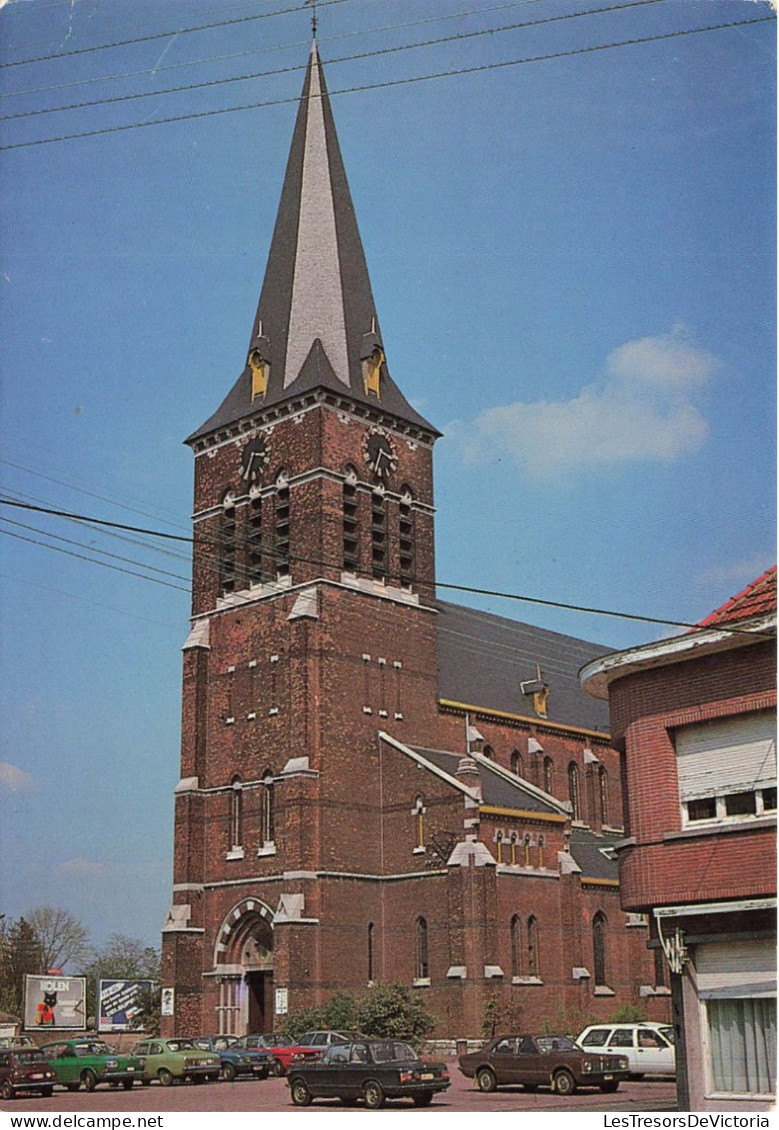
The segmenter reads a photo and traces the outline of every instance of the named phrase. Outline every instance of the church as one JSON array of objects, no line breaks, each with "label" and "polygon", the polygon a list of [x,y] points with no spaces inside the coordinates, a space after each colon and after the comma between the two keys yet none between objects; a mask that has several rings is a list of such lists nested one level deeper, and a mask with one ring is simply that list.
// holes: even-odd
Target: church
[{"label": "church", "polygon": [[638,1006],[650,1020],[668,1019],[669,993],[663,958],[644,917],[621,911],[613,844],[625,835],[619,757],[609,744],[607,706],[581,692],[577,671],[607,650],[584,641],[437,599],[434,557],[433,446],[441,434],[410,405],[389,373],[391,346],[383,340],[316,42],[310,55],[261,293],[241,374],[213,415],[187,439],[195,458],[192,618],[184,650],[181,773],[176,789],[173,894],[163,931],[163,1035],[277,1031],[290,1011],[321,1003],[338,992],[365,993],[376,983],[402,984],[419,992],[440,1037],[478,1036],[489,1008],[529,1031],[546,1022],[570,1026],[576,1017],[609,1018],[622,1006]]}]

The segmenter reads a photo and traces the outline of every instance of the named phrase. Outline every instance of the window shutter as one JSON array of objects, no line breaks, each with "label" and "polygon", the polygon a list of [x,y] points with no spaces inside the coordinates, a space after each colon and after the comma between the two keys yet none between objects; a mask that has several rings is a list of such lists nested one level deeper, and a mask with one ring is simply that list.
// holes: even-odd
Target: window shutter
[{"label": "window shutter", "polygon": [[753,789],[761,784],[776,781],[776,717],[773,711],[762,711],[698,725],[680,727],[675,735],[681,801],[696,797],[711,796],[741,789]]}]

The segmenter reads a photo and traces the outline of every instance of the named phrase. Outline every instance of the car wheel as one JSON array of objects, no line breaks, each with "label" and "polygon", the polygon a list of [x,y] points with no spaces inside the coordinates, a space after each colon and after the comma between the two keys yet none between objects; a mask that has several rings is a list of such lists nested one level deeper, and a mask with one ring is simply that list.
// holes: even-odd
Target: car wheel
[{"label": "car wheel", "polygon": [[133,1085],[133,1079],[125,1079],[122,1083],[123,1088],[128,1091],[132,1089]]},{"label": "car wheel", "polygon": [[383,1090],[378,1082],[371,1080],[364,1085],[363,1093],[366,1105],[368,1108],[373,1110],[382,1108],[386,1100]]},{"label": "car wheel", "polygon": [[607,1093],[612,1093],[616,1092],[619,1088],[619,1082],[620,1081],[616,1080],[605,1082],[600,1084],[600,1088],[602,1092]]},{"label": "car wheel", "polygon": [[162,1086],[171,1086],[174,1080],[174,1078],[170,1070],[164,1067],[159,1069],[158,1076],[159,1081]]},{"label": "car wheel", "polygon": [[86,1091],[91,1092],[95,1090],[97,1083],[97,1078],[95,1074],[92,1070],[88,1069],[82,1073],[82,1078]]},{"label": "car wheel", "polygon": [[566,1096],[574,1093],[576,1089],[576,1083],[572,1074],[567,1069],[563,1069],[556,1072],[553,1078],[553,1082],[552,1089],[556,1094]]},{"label": "car wheel", "polygon": [[7,1080],[2,1083],[2,1087],[0,1089],[0,1093],[4,1100],[11,1100],[14,1096],[13,1088],[10,1082]]},{"label": "car wheel", "polygon": [[272,1058],[269,1067],[269,1074],[273,1077],[282,1077],[287,1073],[283,1063],[279,1060],[275,1058]]},{"label": "car wheel", "polygon": [[300,1078],[295,1078],[290,1082],[291,1095],[293,1104],[299,1106],[307,1106],[311,1104],[312,1100],[312,1096],[304,1080]]},{"label": "car wheel", "polygon": [[226,1062],[222,1065],[221,1072],[221,1079],[227,1082],[233,1082],[236,1077],[236,1068],[232,1063]]},{"label": "car wheel", "polygon": [[427,1107],[432,1103],[433,1097],[433,1092],[426,1092],[412,1096],[412,1101],[416,1107]]},{"label": "car wheel", "polygon": [[476,1075],[476,1084],[478,1089],[483,1093],[490,1093],[495,1091],[497,1087],[497,1080],[494,1072],[488,1067],[484,1067],[479,1069]]}]

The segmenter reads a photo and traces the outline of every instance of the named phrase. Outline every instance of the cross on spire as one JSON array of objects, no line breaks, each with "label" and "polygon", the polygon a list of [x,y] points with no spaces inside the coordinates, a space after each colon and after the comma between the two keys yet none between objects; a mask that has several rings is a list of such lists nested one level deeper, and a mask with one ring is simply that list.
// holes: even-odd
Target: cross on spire
[{"label": "cross on spire", "polygon": [[317,0],[304,0],[305,4],[311,7],[311,17],[312,35],[316,38],[318,22],[317,19]]}]

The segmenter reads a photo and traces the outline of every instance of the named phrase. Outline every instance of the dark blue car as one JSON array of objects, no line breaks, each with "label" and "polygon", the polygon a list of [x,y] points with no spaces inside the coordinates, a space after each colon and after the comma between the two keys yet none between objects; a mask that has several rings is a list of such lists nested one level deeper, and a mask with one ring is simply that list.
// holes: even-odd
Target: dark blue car
[{"label": "dark blue car", "polygon": [[256,1079],[265,1079],[269,1075],[272,1057],[267,1052],[235,1046],[234,1037],[224,1036],[204,1037],[193,1038],[192,1043],[200,1049],[218,1054],[221,1060],[221,1079],[231,1082],[238,1076],[249,1076]]}]

